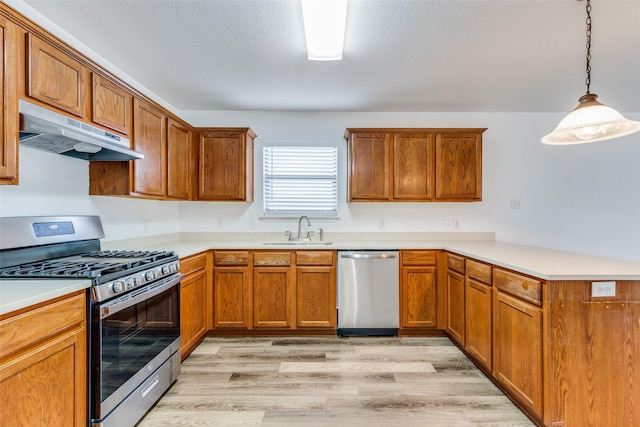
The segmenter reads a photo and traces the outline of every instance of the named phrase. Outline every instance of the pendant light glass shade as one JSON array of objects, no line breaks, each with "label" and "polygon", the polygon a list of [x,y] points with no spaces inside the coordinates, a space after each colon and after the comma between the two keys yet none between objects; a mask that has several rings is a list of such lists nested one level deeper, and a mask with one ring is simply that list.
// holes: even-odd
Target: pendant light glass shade
[{"label": "pendant light glass shade", "polygon": [[580,98],[578,106],[562,120],[553,132],[542,138],[542,143],[553,145],[567,145],[594,142],[620,137],[640,131],[640,122],[628,120],[613,108],[608,107],[597,101],[597,94],[585,94]]}]

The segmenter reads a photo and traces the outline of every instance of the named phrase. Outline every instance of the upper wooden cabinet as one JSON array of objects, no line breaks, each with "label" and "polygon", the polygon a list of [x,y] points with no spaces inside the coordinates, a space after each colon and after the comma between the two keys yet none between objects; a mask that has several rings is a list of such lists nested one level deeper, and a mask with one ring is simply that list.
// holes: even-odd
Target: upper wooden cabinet
[{"label": "upper wooden cabinet", "polygon": [[192,155],[191,144],[191,135],[189,129],[174,119],[169,119],[168,123],[167,142],[167,191],[166,195],[171,198],[180,199],[188,199],[190,195],[191,160]]},{"label": "upper wooden cabinet", "polygon": [[217,128],[215,129],[201,129],[199,133],[198,146],[199,155],[198,168],[199,177],[198,182],[198,200],[234,201],[253,201],[253,141],[256,136],[249,128]]},{"label": "upper wooden cabinet", "polygon": [[0,15],[0,84],[2,91],[0,98],[0,184],[18,184],[18,94],[17,87],[19,79],[15,77],[19,74],[20,58],[24,58],[19,53],[18,31],[16,25]]},{"label": "upper wooden cabinet", "polygon": [[133,95],[109,80],[93,72],[92,77],[92,118],[93,122],[102,125],[126,135],[130,135],[132,126]]},{"label": "upper wooden cabinet", "polygon": [[33,34],[28,34],[27,53],[28,63],[28,82],[27,86],[28,96],[82,118],[86,117],[88,108],[87,107],[88,81],[90,71],[79,62]]},{"label": "upper wooden cabinet", "polygon": [[133,176],[132,191],[143,195],[162,196],[166,195],[166,167],[167,161],[166,116],[153,105],[134,99],[134,135],[133,148],[144,154],[144,159],[133,161]]},{"label": "upper wooden cabinet", "polygon": [[436,189],[435,199],[443,201],[466,201],[481,200],[482,196],[482,133],[462,132],[449,134],[436,134],[435,157]]},{"label": "upper wooden cabinet", "polygon": [[486,129],[375,128],[365,129],[346,129],[345,136],[348,142],[348,201],[474,201],[481,200],[482,164],[481,152],[482,134]]}]

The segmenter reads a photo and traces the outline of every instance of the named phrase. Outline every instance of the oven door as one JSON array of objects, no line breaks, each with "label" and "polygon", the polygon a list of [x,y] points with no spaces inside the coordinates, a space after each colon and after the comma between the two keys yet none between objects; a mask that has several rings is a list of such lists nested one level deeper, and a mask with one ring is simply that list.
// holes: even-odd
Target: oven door
[{"label": "oven door", "polygon": [[179,284],[184,276],[179,273],[162,279],[110,301],[93,304],[91,310],[91,371],[91,419],[102,420],[124,400],[166,361],[180,349]]}]

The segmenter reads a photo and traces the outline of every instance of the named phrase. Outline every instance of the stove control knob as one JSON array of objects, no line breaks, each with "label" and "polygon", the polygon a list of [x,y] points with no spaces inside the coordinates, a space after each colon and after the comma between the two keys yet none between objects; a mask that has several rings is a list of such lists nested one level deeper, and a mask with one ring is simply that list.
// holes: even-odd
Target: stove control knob
[{"label": "stove control knob", "polygon": [[171,273],[171,269],[170,266],[163,266],[162,269],[162,274],[167,275]]},{"label": "stove control knob", "polygon": [[113,282],[112,288],[113,292],[117,293],[125,291],[123,282],[119,281],[114,283]]},{"label": "stove control knob", "polygon": [[132,289],[136,286],[134,280],[131,278],[127,279],[126,280],[126,288],[127,290]]},{"label": "stove control knob", "polygon": [[178,265],[176,264],[172,264],[170,267],[172,273],[174,273],[178,271]]},{"label": "stove control knob", "polygon": [[154,271],[149,271],[145,273],[145,279],[148,281],[154,280],[156,277],[156,272]]}]

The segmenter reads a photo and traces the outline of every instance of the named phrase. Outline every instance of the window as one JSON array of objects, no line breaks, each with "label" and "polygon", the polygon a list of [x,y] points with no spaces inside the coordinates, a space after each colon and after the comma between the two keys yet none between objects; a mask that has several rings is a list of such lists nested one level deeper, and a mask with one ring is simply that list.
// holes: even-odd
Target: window
[{"label": "window", "polygon": [[264,195],[264,216],[298,216],[304,214],[318,216],[337,216],[337,148],[328,146],[299,146],[295,147],[275,146],[263,147]]}]

